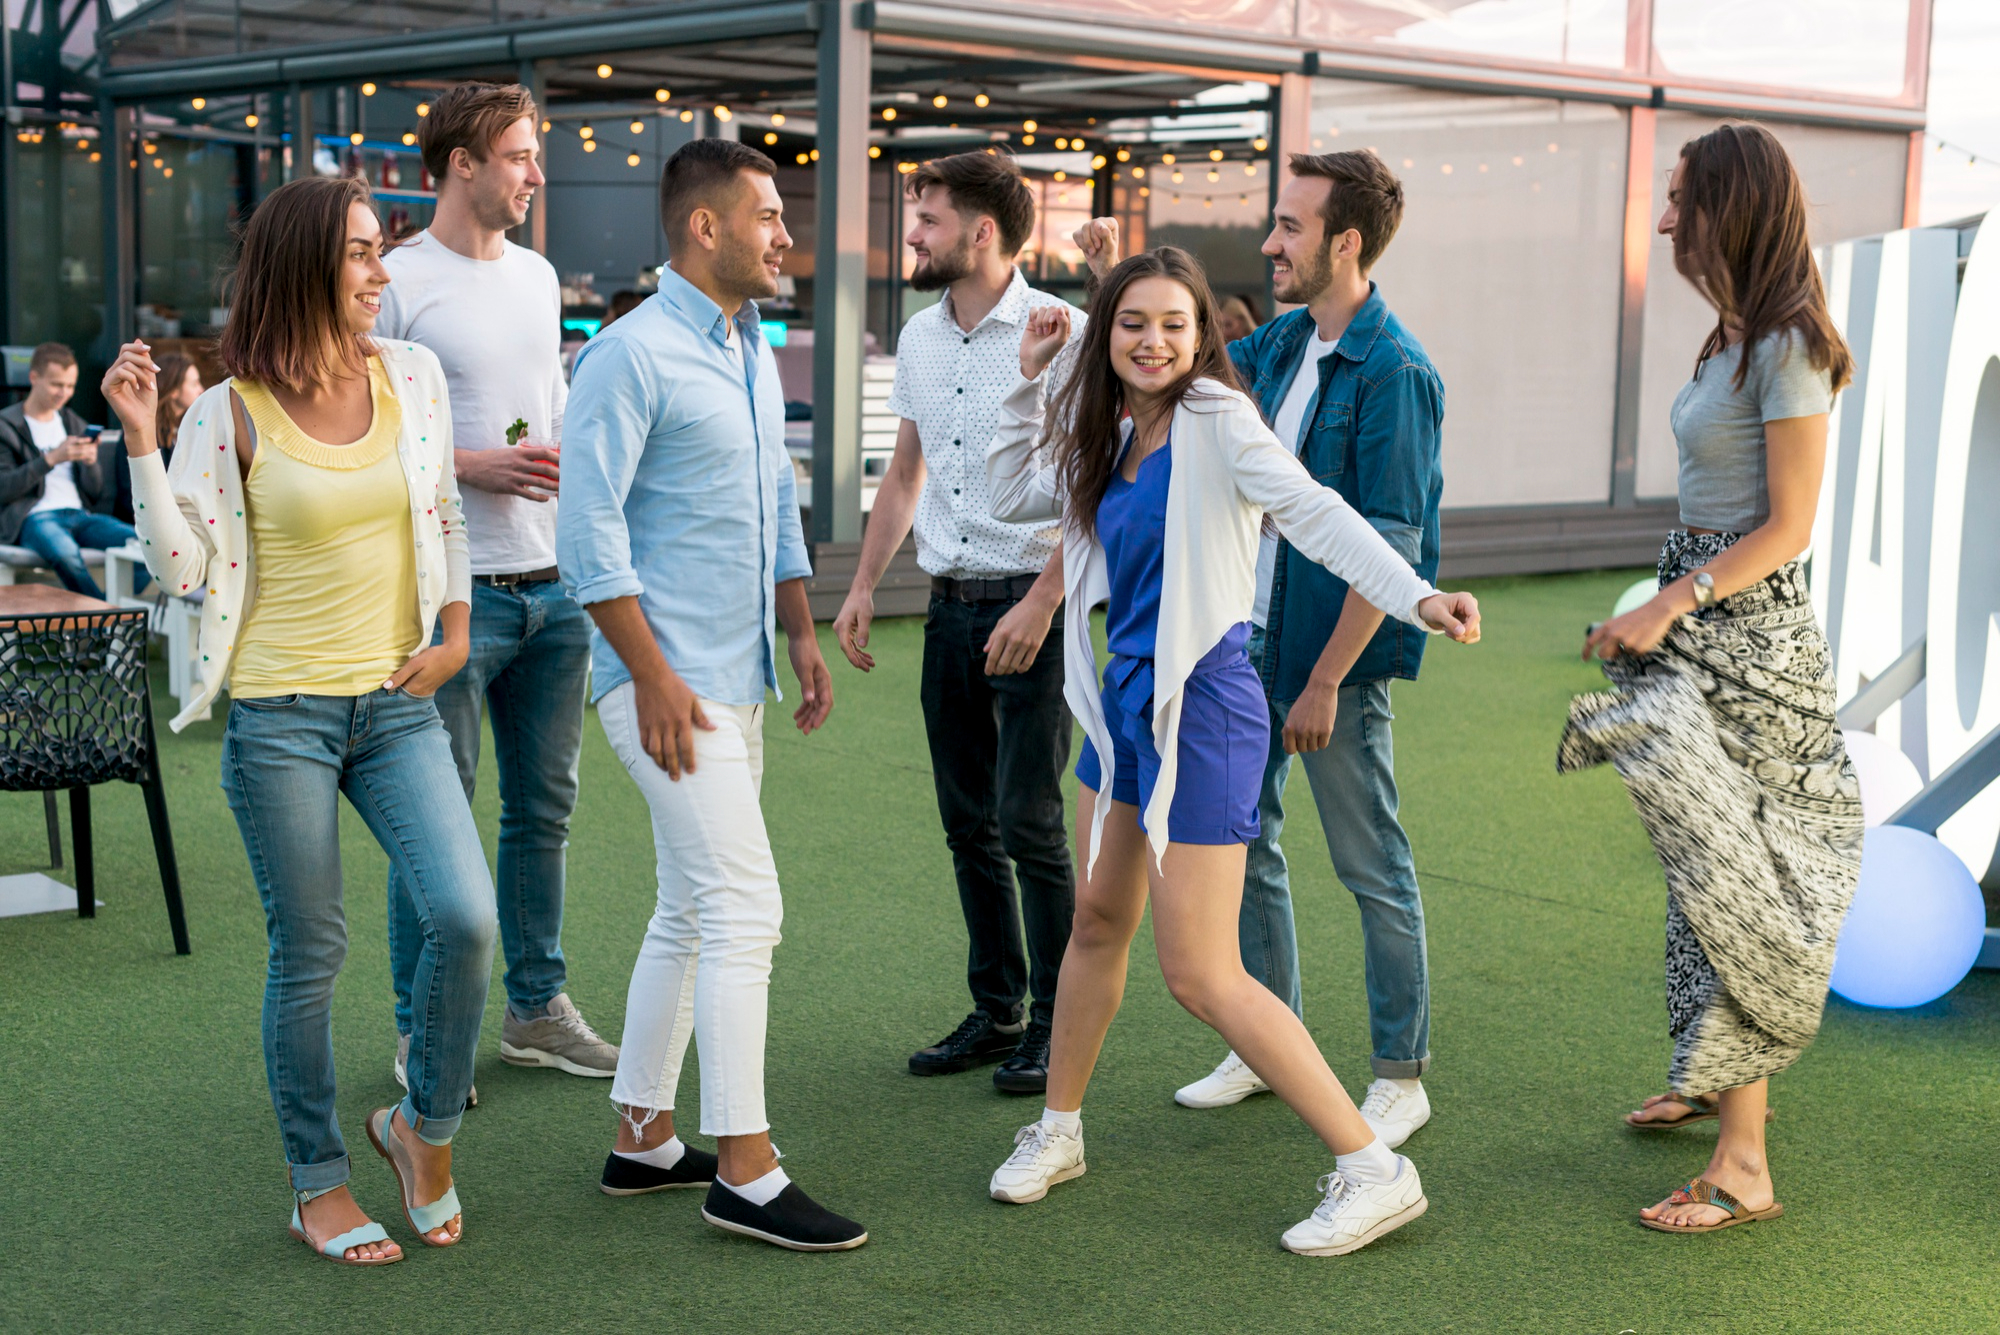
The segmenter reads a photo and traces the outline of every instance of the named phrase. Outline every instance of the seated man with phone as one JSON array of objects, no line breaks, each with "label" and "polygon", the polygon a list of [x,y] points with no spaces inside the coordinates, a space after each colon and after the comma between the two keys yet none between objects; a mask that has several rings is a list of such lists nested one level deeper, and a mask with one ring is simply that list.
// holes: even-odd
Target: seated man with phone
[{"label": "seated man with phone", "polygon": [[[104,595],[83,561],[83,548],[119,548],[135,538],[135,528],[112,515],[118,492],[113,470],[102,466],[98,458],[99,442],[114,445],[119,433],[88,425],[66,406],[75,389],[78,373],[75,355],[66,345],[50,342],[35,347],[29,368],[30,392],[24,401],[0,410],[0,541],[29,548],[46,561],[69,590],[101,599]],[[142,565],[135,573],[135,593],[143,589],[149,577]]]}]

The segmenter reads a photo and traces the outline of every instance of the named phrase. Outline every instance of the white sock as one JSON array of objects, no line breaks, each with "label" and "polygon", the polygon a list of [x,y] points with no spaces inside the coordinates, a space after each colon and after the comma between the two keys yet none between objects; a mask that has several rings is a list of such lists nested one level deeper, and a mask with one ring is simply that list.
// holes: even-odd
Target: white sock
[{"label": "white sock", "polygon": [[1402,1094],[1409,1095],[1417,1093],[1421,1088],[1421,1080],[1417,1078],[1405,1079],[1385,1077],[1381,1079],[1395,1087]]},{"label": "white sock", "polygon": [[1398,1156],[1376,1137],[1366,1146],[1354,1153],[1336,1155],[1336,1167],[1340,1174],[1349,1181],[1362,1185],[1385,1185],[1395,1180],[1401,1171]]},{"label": "white sock", "polygon": [[781,1166],[761,1177],[743,1185],[730,1184],[718,1176],[717,1181],[739,1196],[760,1207],[767,1205],[781,1193],[790,1180]]},{"label": "white sock", "polygon": [[631,1151],[613,1150],[614,1155],[665,1170],[672,1169],[682,1158],[687,1148],[676,1134],[660,1145],[651,1148]]},{"label": "white sock", "polygon": [[1081,1139],[1081,1127],[1080,1110],[1065,1112],[1059,1112],[1045,1106],[1040,1122],[1052,1131],[1076,1138]]}]

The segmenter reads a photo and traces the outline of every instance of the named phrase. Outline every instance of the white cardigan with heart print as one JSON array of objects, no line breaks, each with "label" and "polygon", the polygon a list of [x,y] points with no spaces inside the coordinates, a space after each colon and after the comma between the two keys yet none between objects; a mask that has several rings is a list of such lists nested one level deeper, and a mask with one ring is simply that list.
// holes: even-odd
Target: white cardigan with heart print
[{"label": "white cardigan with heart print", "polygon": [[[255,555],[246,518],[242,472],[234,445],[231,378],[205,391],[183,417],[170,470],[157,451],[130,460],[136,527],[147,567],[161,588],[175,596],[204,589],[198,647],[197,687],[169,725],[175,732],[210,716],[211,705],[226,685],[243,615],[255,600]],[[396,450],[408,485],[418,578],[420,645],[429,645],[437,613],[447,603],[471,601],[470,559],[453,462],[451,419],[445,377],[436,355],[414,343],[377,339],[375,343],[402,406],[402,426]]]}]

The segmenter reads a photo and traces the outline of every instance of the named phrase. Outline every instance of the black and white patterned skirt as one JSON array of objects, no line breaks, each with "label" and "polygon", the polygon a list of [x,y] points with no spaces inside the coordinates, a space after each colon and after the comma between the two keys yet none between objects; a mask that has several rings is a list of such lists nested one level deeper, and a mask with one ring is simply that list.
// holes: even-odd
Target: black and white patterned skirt
[{"label": "black and white patterned skirt", "polygon": [[[1753,1082],[1790,1066],[1811,1041],[1820,1022],[1838,934],[1858,878],[1864,828],[1857,784],[1837,725],[1830,652],[1810,604],[1804,573],[1796,562],[1703,612],[1680,618],[1656,652],[1606,663],[1611,689],[1574,698],[1557,757],[1561,773],[1610,762],[1623,779],[1652,841],[1668,882],[1666,980],[1669,1027],[1675,1044],[1669,1079],[1677,1093],[1703,1093]],[[1658,566],[1662,586],[1711,560],[1740,536],[1676,533],[1668,535]]]}]

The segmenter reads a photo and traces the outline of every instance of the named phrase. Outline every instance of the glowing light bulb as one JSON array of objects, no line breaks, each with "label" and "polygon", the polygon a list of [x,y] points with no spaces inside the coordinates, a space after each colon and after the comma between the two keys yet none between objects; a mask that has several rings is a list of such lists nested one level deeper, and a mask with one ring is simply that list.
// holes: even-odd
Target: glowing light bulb
[{"label": "glowing light bulb", "polygon": [[199,111],[204,109],[206,105],[206,99],[203,97],[194,97],[191,102],[192,109]]},{"label": "glowing light bulb", "polygon": [[694,112],[690,109],[683,109],[679,114],[679,120],[684,123],[688,123],[692,121],[694,117]]},{"label": "glowing light bulb", "polygon": [[1252,146],[1254,151],[1261,153],[1267,150],[1269,145],[1267,139],[1262,136],[1252,140]]},{"label": "glowing light bulb", "polygon": [[1116,159],[1120,162],[1127,162],[1131,159],[1131,154],[1129,149],[1121,147],[1116,152]]},{"label": "glowing light bulb", "polygon": [[419,102],[415,109],[417,115],[421,118],[429,115],[431,109],[429,102]]},{"label": "glowing light bulb", "polygon": [[975,106],[982,109],[986,107],[990,104],[990,97],[986,94],[982,92],[975,95],[974,101]]},{"label": "glowing light bulb", "polygon": [[581,125],[578,131],[579,137],[585,140],[591,140],[594,136],[594,129],[588,124]]},{"label": "glowing light bulb", "polygon": [[372,82],[365,82],[360,86],[360,90],[363,96],[372,97],[377,92],[377,85]]},{"label": "glowing light bulb", "polygon": [[597,77],[601,79],[608,79],[613,73],[613,67],[606,63],[600,63],[596,68]]},{"label": "glowing light bulb", "polygon": [[948,103],[948,99],[945,94],[940,93],[933,96],[931,102],[934,108],[943,109]]},{"label": "glowing light bulb", "polygon": [[763,137],[763,142],[767,145],[775,145],[778,140],[778,135],[774,132],[766,132]]},{"label": "glowing light bulb", "polygon": [[1034,119],[1023,120],[1022,128],[1025,132],[1034,133],[1039,128],[1037,123]]},{"label": "glowing light bulb", "polygon": [[630,132],[635,135],[643,134],[645,128],[644,123],[638,120],[633,120],[630,124]]},{"label": "glowing light bulb", "polygon": [[358,147],[363,141],[363,134],[358,131],[349,134],[349,143]]},{"label": "glowing light bulb", "polygon": [[417,136],[412,132],[404,132],[401,136],[401,142],[406,146],[414,146],[417,141]]},{"label": "glowing light bulb", "polygon": [[1208,155],[1211,161],[1221,161],[1224,156],[1224,152],[1219,148],[1210,150]]},{"label": "glowing light bulb", "polygon": [[585,140],[582,145],[584,152],[592,152],[596,151],[597,145],[594,140]]},{"label": "glowing light bulb", "polygon": [[787,116],[781,112],[773,112],[770,117],[770,123],[774,126],[781,127],[786,124]]},{"label": "glowing light bulb", "polygon": [[1062,182],[1067,180],[1067,173],[1062,170],[1058,170],[1053,173],[1053,179],[1058,182]]},{"label": "glowing light bulb", "polygon": [[253,113],[249,113],[244,118],[244,124],[250,128],[255,128],[259,123],[259,117]]},{"label": "glowing light bulb", "polygon": [[1176,155],[1170,152],[1162,154],[1162,162],[1168,165],[1173,165],[1176,161]]},{"label": "glowing light bulb", "polygon": [[637,153],[630,153],[626,159],[628,166],[633,167],[639,166],[641,162],[641,156]]},{"label": "glowing light bulb", "polygon": [[880,145],[869,145],[868,155],[872,159],[878,159],[881,155],[882,150]]},{"label": "glowing light bulb", "polygon": [[894,121],[897,117],[897,109],[893,106],[888,106],[883,109],[881,114],[884,121]]},{"label": "glowing light bulb", "polygon": [[663,87],[656,89],[654,96],[657,102],[664,103],[670,100],[671,94],[669,89]]},{"label": "glowing light bulb", "polygon": [[716,119],[724,122],[728,122],[733,118],[733,114],[727,106],[723,105],[718,105],[713,109],[713,113]]}]

